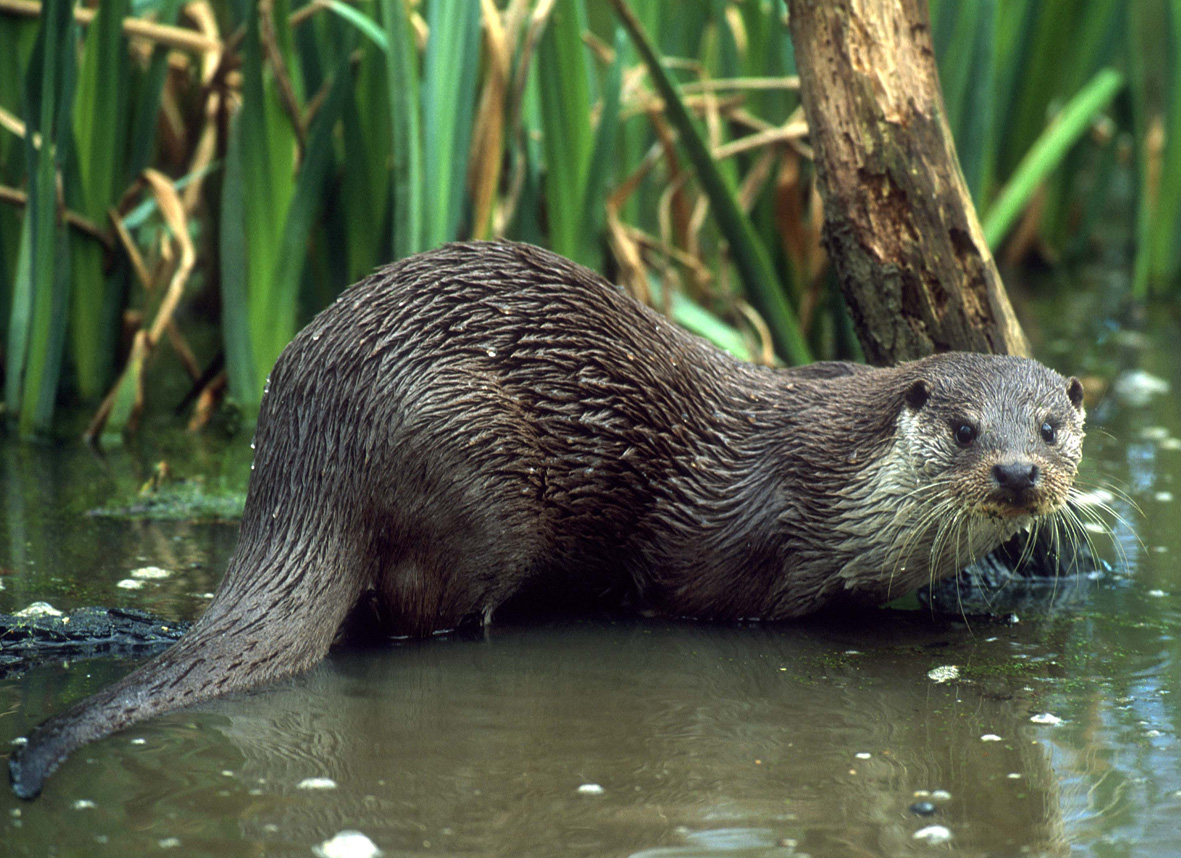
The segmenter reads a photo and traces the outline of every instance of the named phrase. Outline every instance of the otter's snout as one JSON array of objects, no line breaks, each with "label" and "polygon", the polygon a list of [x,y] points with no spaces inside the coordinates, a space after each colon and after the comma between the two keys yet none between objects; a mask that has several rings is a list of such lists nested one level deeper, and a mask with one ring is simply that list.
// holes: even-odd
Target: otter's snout
[{"label": "otter's snout", "polygon": [[1030,492],[1036,487],[1040,479],[1040,469],[1036,464],[1027,460],[1019,460],[995,464],[992,469],[993,479],[1011,503],[1017,506],[1022,506],[1026,501]]}]

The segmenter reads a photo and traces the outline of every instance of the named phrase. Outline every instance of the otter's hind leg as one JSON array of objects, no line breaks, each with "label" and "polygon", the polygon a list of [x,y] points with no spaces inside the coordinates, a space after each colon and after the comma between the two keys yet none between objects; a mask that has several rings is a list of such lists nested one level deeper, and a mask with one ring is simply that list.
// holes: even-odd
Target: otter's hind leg
[{"label": "otter's hind leg", "polygon": [[496,609],[520,589],[531,576],[530,565],[517,550],[499,550],[487,545],[486,550],[472,551],[461,545],[437,545],[429,551],[400,553],[382,563],[377,574],[376,587],[389,634],[400,636],[425,637],[472,624],[487,624]]},{"label": "otter's hind leg", "polygon": [[481,621],[533,579],[550,549],[541,478],[542,468],[525,440],[510,438],[524,421],[506,425],[503,413],[495,412],[464,416],[464,425],[482,427],[471,434],[442,434],[434,423],[404,419],[387,449],[382,470],[374,475],[366,497],[364,528],[370,541],[371,585],[380,595],[391,634],[422,637],[455,628],[466,622]]}]

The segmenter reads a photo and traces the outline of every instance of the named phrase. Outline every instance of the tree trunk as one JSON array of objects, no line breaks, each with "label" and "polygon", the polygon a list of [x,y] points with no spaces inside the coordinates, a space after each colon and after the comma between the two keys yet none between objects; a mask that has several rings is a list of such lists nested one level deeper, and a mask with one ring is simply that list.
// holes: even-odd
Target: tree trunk
[{"label": "tree trunk", "polygon": [[1009,303],[964,182],[945,117],[932,46],[926,0],[787,0],[789,23],[825,210],[824,240],[868,360],[875,364],[891,363],[951,349],[1026,355],[1029,347]]}]

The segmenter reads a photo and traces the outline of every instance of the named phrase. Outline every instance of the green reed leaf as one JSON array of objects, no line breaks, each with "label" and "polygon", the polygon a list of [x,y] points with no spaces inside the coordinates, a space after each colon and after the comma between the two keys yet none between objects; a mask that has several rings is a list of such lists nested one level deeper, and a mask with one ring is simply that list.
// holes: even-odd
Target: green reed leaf
[{"label": "green reed leaf", "polygon": [[1107,106],[1124,84],[1123,76],[1113,69],[1107,68],[1101,70],[1065,105],[1060,113],[1038,138],[1019,164],[982,219],[984,235],[990,247],[996,247],[1028,203],[1038,187],[1061,162],[1069,150],[1085,133],[1096,116]]},{"label": "green reed leaf", "polygon": [[325,6],[334,13],[354,26],[385,53],[389,54],[389,43],[385,31],[374,20],[355,8],[344,3],[339,0],[324,0]]},{"label": "green reed leaf", "polygon": [[[65,340],[68,309],[68,277],[69,243],[57,225],[57,158],[61,156],[60,143],[70,137],[70,113],[77,71],[72,51],[76,32],[70,4],[62,0],[48,0],[42,11],[42,26],[26,78],[25,105],[26,139],[26,162],[31,166],[27,213],[30,230],[29,280],[29,334],[20,385],[19,432],[26,437],[46,432],[51,428]],[[41,147],[33,146],[33,134],[41,134]]]},{"label": "green reed leaf", "polygon": [[240,114],[230,121],[222,184],[219,239],[219,279],[222,303],[221,324],[227,371],[231,393],[244,405],[256,407],[260,400],[263,380],[256,375],[253,345],[250,330],[247,276],[247,252],[245,230],[245,189],[242,148],[242,118]]},{"label": "green reed leaf", "polygon": [[389,51],[386,64],[387,88],[393,147],[392,193],[393,207],[392,242],[395,256],[401,258],[424,249],[423,160],[417,63],[418,59],[408,12],[402,0],[380,0]]},{"label": "green reed leaf", "polygon": [[592,145],[590,118],[591,105],[588,61],[581,37],[586,29],[585,8],[581,2],[565,2],[555,6],[538,47],[537,89],[540,100],[545,173],[544,186],[550,245],[557,252],[590,266],[595,263],[593,248],[597,236],[586,236],[579,219],[584,209],[583,196]]},{"label": "green reed leaf", "polygon": [[679,133],[679,141],[692,163],[699,182],[710,201],[712,211],[720,229],[729,242],[732,255],[751,301],[767,323],[777,351],[784,359],[794,364],[811,362],[811,353],[800,332],[796,316],[785,296],[785,290],[772,268],[768,254],[738,202],[734,191],[724,179],[685,105],[676,86],[665,71],[641,25],[623,0],[611,0],[642,58],[655,86],[665,103],[666,114]]},{"label": "green reed leaf", "polygon": [[424,225],[423,246],[431,247],[456,238],[463,205],[479,63],[480,5],[472,0],[433,0],[427,8],[429,35],[424,55],[421,94],[423,137]]}]

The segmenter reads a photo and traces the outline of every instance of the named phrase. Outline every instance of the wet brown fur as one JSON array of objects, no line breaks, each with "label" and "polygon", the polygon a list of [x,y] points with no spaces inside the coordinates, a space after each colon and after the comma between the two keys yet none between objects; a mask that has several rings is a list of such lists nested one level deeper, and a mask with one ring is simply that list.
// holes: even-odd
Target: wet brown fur
[{"label": "wet brown fur", "polygon": [[[422,636],[490,615],[507,600],[538,588],[576,600],[606,597],[658,614],[727,620],[792,618],[842,601],[881,602],[958,568],[1032,520],[1060,508],[1073,480],[1082,438],[1081,387],[1032,361],[951,353],[885,370],[835,363],[779,372],[742,363],[668,323],[591,272],[546,251],[522,245],[471,243],[449,246],[390,265],[347,291],[294,339],[273,369],[256,430],[256,453],[238,547],[211,607],[179,644],[115,684],[39,726],[9,762],[14,790],[30,799],[69,751],[149,716],[293,674],[322,659],[354,605],[372,592],[389,634]],[[1037,464],[1037,483],[1017,492],[997,485],[992,468],[1013,460]],[[961,449],[952,434],[965,419],[979,428],[976,443]],[[1059,430],[1053,445],[1038,436],[1046,420]],[[959,516],[955,532],[938,530],[948,515]]]}]

